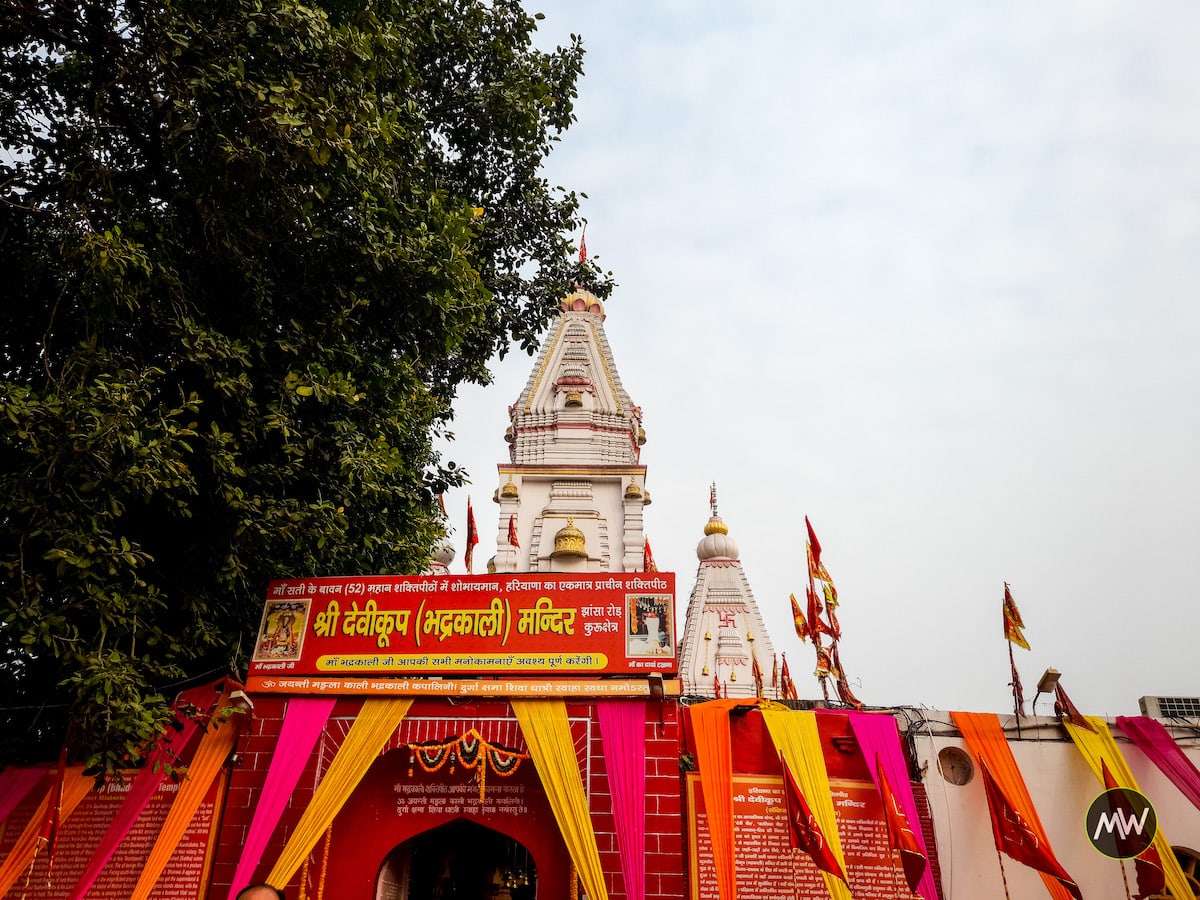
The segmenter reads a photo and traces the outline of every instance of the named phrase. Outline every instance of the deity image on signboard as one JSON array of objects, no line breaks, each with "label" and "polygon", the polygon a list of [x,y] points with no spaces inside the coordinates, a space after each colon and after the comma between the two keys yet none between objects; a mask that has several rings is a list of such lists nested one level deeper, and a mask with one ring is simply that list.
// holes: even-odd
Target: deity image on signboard
[{"label": "deity image on signboard", "polygon": [[309,599],[300,600],[278,601],[267,601],[253,658],[257,661],[295,661],[300,659],[304,633],[308,615]]},{"label": "deity image on signboard", "polygon": [[672,594],[655,595],[626,595],[626,606],[628,614],[626,641],[627,656],[673,656],[673,625],[672,621],[673,603]]}]

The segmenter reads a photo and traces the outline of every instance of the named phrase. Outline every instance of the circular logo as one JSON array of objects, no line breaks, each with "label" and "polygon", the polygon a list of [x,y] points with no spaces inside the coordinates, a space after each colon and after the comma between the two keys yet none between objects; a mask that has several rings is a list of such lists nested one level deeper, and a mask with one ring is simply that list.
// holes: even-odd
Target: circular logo
[{"label": "circular logo", "polygon": [[1086,815],[1085,826],[1088,838],[1096,850],[1107,857],[1118,859],[1128,859],[1138,856],[1150,846],[1157,834],[1157,815],[1150,801],[1138,791],[1126,788],[1112,788],[1100,794],[1091,804]]}]

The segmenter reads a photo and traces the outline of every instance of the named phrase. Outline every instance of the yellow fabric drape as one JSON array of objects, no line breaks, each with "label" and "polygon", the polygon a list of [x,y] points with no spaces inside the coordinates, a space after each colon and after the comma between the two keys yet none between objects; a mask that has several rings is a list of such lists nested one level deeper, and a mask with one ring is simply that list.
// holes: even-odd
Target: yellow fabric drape
[{"label": "yellow fabric drape", "polygon": [[403,719],[413,702],[411,698],[370,698],[365,701],[339,750],[305,810],[279,858],[267,878],[269,884],[283,886],[289,882],[366,773],[388,739]]},{"label": "yellow fabric drape", "polygon": [[[1095,729],[1095,733],[1075,725],[1064,718],[1062,722],[1075,745],[1102,785],[1104,784],[1102,761],[1119,786],[1141,792],[1133,774],[1113,738],[1104,720],[1098,717],[1086,716],[1086,721]],[[1154,840],[1154,845],[1161,858],[1167,886],[1174,897],[1192,897],[1191,889],[1167,838],[1160,827]]]},{"label": "yellow fabric drape", "polygon": [[514,700],[510,701],[564,841],[589,900],[608,900],[607,892],[585,792],[577,761],[565,705],[561,700]]},{"label": "yellow fabric drape", "polygon": [[146,900],[176,849],[187,828],[214,780],[234,749],[244,718],[239,714],[220,720],[215,728],[205,731],[187,768],[186,778],[181,784],[144,866],[130,900]]},{"label": "yellow fabric drape", "polygon": [[719,898],[723,900],[736,900],[736,861],[733,814],[732,760],[729,713],[736,706],[754,705],[756,701],[717,699],[689,707],[688,714],[691,722],[711,844]]},{"label": "yellow fabric drape", "polygon": [[[55,778],[51,779],[50,787],[27,825],[0,867],[0,897],[4,896],[22,874],[26,871],[37,855],[39,836],[55,790]],[[95,785],[94,777],[83,775],[83,766],[73,766],[66,769],[64,776],[60,827]]]},{"label": "yellow fabric drape", "polygon": [[[1033,831],[1039,841],[1054,855],[1050,842],[996,715],[992,713],[970,713],[953,711],[951,716],[971,751],[987,765],[989,771],[1008,799]],[[1055,877],[1039,869],[1038,873],[1051,896],[1057,900],[1072,900],[1072,895]]]},{"label": "yellow fabric drape", "polygon": [[[773,704],[761,710],[773,743],[794,775],[842,871],[849,873],[841,846],[832,796],[816,721],[816,714],[810,711],[795,711],[783,706]],[[832,874],[821,871],[832,900],[851,900],[851,891],[846,883]]]}]

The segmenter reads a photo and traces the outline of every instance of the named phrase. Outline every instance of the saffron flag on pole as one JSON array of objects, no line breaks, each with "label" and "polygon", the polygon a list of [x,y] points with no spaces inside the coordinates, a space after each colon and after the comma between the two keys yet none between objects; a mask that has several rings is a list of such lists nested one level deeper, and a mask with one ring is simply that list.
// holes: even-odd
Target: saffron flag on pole
[{"label": "saffron flag on pole", "polygon": [[793,593],[789,596],[792,609],[793,620],[795,631],[802,642],[807,642],[809,634],[809,628],[804,615]]},{"label": "saffron flag on pole", "polygon": [[756,696],[763,697],[763,686],[764,676],[760,665],[756,656],[752,657],[752,675],[755,682],[756,692]]},{"label": "saffron flag on pole", "polygon": [[1011,593],[1009,585],[1005,582],[1003,608],[1004,632],[1007,640],[1027,650],[1031,649],[1022,633],[1024,624]]},{"label": "saffron flag on pole", "polygon": [[464,559],[468,574],[473,574],[473,551],[479,540],[477,531],[470,497],[468,497],[467,519],[466,549]]},{"label": "saffron flag on pole", "polygon": [[785,790],[785,803],[789,828],[789,838],[791,846],[808,854],[820,869],[846,881],[846,876],[828,844],[817,820],[781,753],[780,764],[784,774]]},{"label": "saffron flag on pole", "polygon": [[1049,846],[1042,843],[1034,831],[1007,798],[981,757],[979,760],[996,848],[1017,861],[1053,877],[1073,896],[1082,900],[1078,886],[1058,862]]},{"label": "saffron flag on pole", "polygon": [[[1151,843],[1141,854],[1133,857],[1135,865],[1138,892],[1135,896],[1136,900],[1142,900],[1153,895],[1162,893],[1166,888],[1166,879],[1161,858],[1156,847]],[[1102,757],[1100,761],[1104,786],[1106,791],[1121,788]],[[1128,858],[1127,853],[1134,848],[1125,833],[1118,828],[1114,834],[1118,848],[1122,851],[1122,855]],[[1118,811],[1110,809],[1110,814]],[[1139,829],[1138,838],[1142,837]],[[1123,865],[1123,861],[1118,862]]]},{"label": "saffron flag on pole", "polygon": [[895,796],[887,779],[885,769],[876,753],[876,769],[890,847],[899,851],[905,878],[912,892],[916,894],[927,865],[927,860],[919,845],[905,812]]},{"label": "saffron flag on pole", "polygon": [[644,540],[643,559],[643,572],[657,572],[658,569],[653,556],[647,535]]},{"label": "saffron flag on pole", "polygon": [[507,534],[508,543],[512,546],[518,548],[520,547],[515,524],[515,516],[511,515],[508,525],[508,536]]},{"label": "saffron flag on pole", "polygon": [[806,515],[805,521],[808,537],[808,543],[810,550],[810,570],[816,578],[816,571],[820,564],[821,546],[816,536],[812,526]]}]

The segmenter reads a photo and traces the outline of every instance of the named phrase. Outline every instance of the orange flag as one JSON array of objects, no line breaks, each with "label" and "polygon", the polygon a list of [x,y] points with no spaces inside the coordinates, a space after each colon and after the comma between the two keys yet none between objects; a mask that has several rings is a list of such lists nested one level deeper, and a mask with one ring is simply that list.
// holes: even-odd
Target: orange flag
[{"label": "orange flag", "polygon": [[876,767],[890,846],[900,852],[903,871],[911,891],[916,894],[927,865],[927,859],[922,852],[906,815],[896,798],[887,779],[886,773],[877,753]]},{"label": "orange flag", "polygon": [[468,497],[467,520],[466,549],[464,559],[468,574],[473,574],[473,550],[479,541],[473,510],[470,498]]},{"label": "orange flag", "polygon": [[792,609],[793,621],[795,630],[802,642],[807,642],[809,631],[808,625],[803,612],[796,600],[794,594],[790,594],[790,600]]},{"label": "orange flag", "polygon": [[1024,624],[1010,592],[1009,585],[1005,583],[1003,607],[1004,631],[1007,640],[1027,650],[1031,649],[1022,633]]},{"label": "orange flag", "polygon": [[515,516],[510,515],[510,520],[508,524],[508,533],[507,538],[510,545],[517,548],[520,548],[515,523]]},{"label": "orange flag", "polygon": [[643,560],[643,571],[648,572],[657,572],[658,568],[655,562],[647,536],[644,541]]},{"label": "orange flag", "polygon": [[780,764],[784,774],[785,790],[785,802],[789,827],[789,838],[791,846],[808,854],[819,868],[845,881],[846,876],[829,846],[815,817],[785,761],[781,753]]}]

